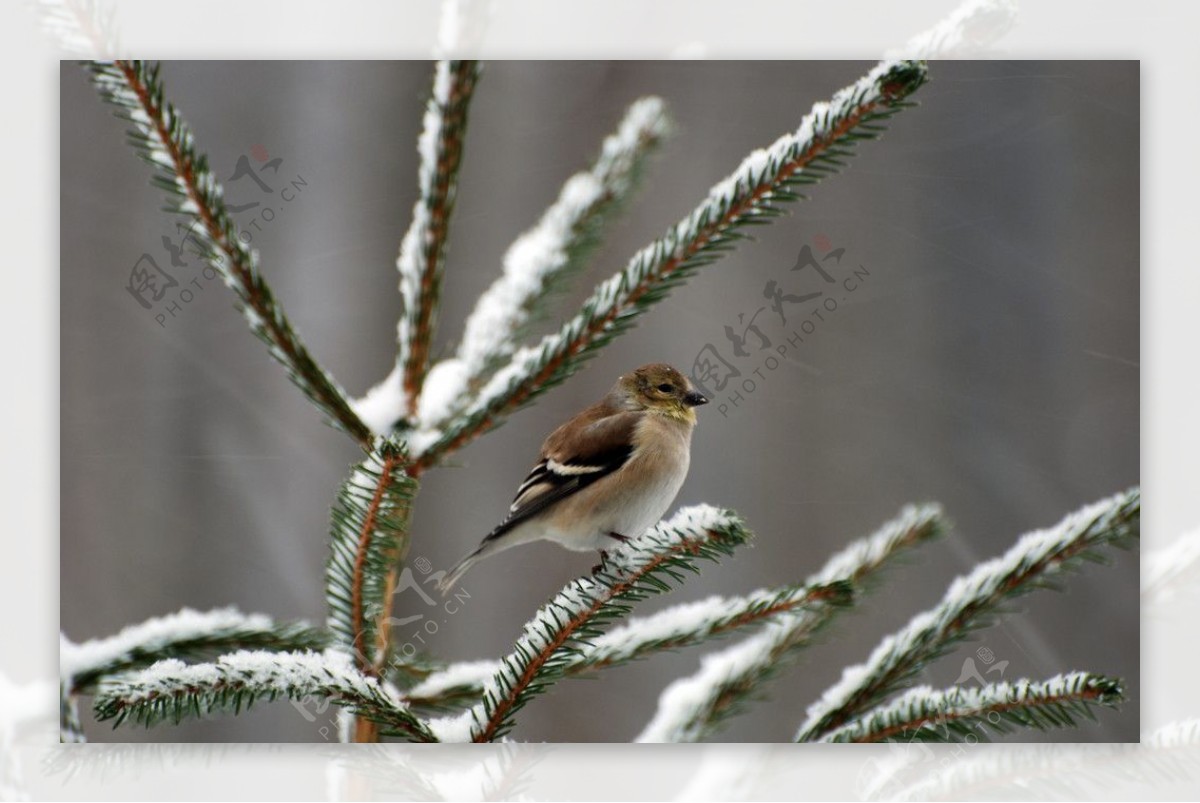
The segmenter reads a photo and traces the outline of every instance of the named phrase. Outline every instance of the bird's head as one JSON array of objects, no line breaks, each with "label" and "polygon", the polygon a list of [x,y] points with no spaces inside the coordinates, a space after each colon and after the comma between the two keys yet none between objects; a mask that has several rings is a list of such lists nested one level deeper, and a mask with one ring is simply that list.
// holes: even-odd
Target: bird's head
[{"label": "bird's head", "polygon": [[696,417],[693,408],[708,402],[707,398],[696,390],[688,378],[672,366],[662,363],[653,363],[638,368],[634,371],[624,375],[618,380],[617,389],[628,406],[634,409],[657,412],[684,421],[695,423]]}]

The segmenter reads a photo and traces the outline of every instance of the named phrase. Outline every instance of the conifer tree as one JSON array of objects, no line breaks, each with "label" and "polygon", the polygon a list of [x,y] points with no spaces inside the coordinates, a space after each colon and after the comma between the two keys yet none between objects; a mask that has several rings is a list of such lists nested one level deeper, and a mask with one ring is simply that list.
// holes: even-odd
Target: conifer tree
[{"label": "conifer tree", "polygon": [[[326,576],[327,624],[283,623],[230,609],[170,614],[84,644],[62,643],[62,739],[80,739],[78,699],[89,696],[98,720],[149,725],[241,711],[259,701],[317,696],[340,706],[355,720],[344,736],[360,741],[492,741],[520,735],[520,712],[555,684],[659,653],[724,640],[691,675],[668,685],[639,740],[684,741],[709,737],[761,693],[774,675],[863,597],[893,556],[951,532],[938,505],[913,506],[831,558],[821,571],[803,581],[668,607],[652,615],[633,616],[633,608],[647,596],[671,593],[703,564],[734,559],[752,526],[734,512],[706,505],[685,508],[612,553],[600,570],[572,581],[532,615],[505,656],[457,664],[399,655],[388,625],[391,597],[409,550],[411,509],[423,474],[571,375],[677,286],[715,263],[747,236],[748,227],[771,222],[818,184],[850,165],[858,147],[876,139],[926,82],[929,67],[920,61],[888,60],[798,117],[795,129],[746,157],[685,216],[636,253],[551,334],[530,342],[530,323],[546,315],[547,300],[575,277],[670,127],[665,104],[659,98],[636,98],[591,162],[568,180],[552,206],[508,249],[501,274],[475,305],[455,353],[437,362],[430,351],[443,286],[452,281],[447,258],[471,101],[486,85],[486,73],[476,61],[440,61],[435,65],[419,146],[418,196],[396,260],[402,305],[394,369],[362,398],[350,397],[307,346],[268,284],[266,260],[240,240],[221,186],[185,120],[169,99],[158,65],[128,59],[87,63],[94,87],[128,125],[129,140],[174,213],[197,233],[190,241],[228,286],[251,331],[330,425],[347,434],[363,451],[333,499]],[[1024,536],[1009,551],[953,582],[939,606],[916,616],[811,705],[794,738],[800,741],[954,740],[1017,728],[1065,726],[1123,700],[1122,681],[1084,671],[963,690],[901,687],[973,630],[995,622],[1004,602],[1139,536],[1140,496],[1136,488],[1073,512],[1056,526]]]}]

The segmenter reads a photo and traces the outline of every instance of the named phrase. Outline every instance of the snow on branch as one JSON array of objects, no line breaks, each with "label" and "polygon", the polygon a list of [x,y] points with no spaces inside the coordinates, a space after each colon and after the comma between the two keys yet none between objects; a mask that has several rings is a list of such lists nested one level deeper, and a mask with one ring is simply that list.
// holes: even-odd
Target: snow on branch
[{"label": "snow on branch", "polygon": [[420,403],[418,427],[428,430],[441,426],[514,350],[540,315],[545,302],[578,269],[595,242],[602,223],[611,216],[631,192],[651,150],[664,138],[670,126],[661,99],[647,96],[631,105],[615,132],[604,139],[599,156],[590,169],[574,174],[564,185],[558,197],[533,227],[521,235],[508,249],[503,259],[503,273],[480,297],[465,324],[464,333],[455,356],[432,367]]},{"label": "snow on branch", "polygon": [[411,223],[402,241],[397,259],[403,308],[398,327],[398,367],[403,403],[398,416],[390,421],[374,421],[376,431],[385,432],[400,418],[415,414],[429,363],[429,353],[440,293],[449,227],[457,192],[457,177],[462,158],[469,106],[480,72],[479,62],[469,60],[441,60],[436,63],[432,93],[427,103],[418,148],[420,160],[418,171],[419,196],[414,205]]},{"label": "snow on branch", "polygon": [[378,724],[386,731],[416,741],[434,741],[425,723],[413,715],[394,690],[359,672],[352,664],[350,656],[337,649],[325,653],[257,651],[240,651],[219,657],[215,662],[189,665],[175,659],[162,660],[148,668],[110,677],[100,682],[94,704],[98,720],[114,720],[114,728],[127,719],[148,726],[167,721],[177,723],[186,717],[226,712],[237,713],[260,700],[301,699],[310,696],[325,697]]},{"label": "snow on branch", "polygon": [[368,675],[378,676],[381,672],[388,640],[387,632],[394,576],[408,549],[408,525],[411,502],[418,484],[405,472],[406,456],[400,446],[381,438],[363,462],[356,465],[341,487],[331,514],[331,552],[326,569],[325,587],[329,611],[329,625],[341,648],[354,656],[360,669]]},{"label": "snow on branch", "polygon": [[[835,584],[820,586],[789,586],[759,590],[743,596],[716,596],[667,608],[649,616],[629,618],[625,623],[579,646],[563,663],[563,677],[577,677],[590,672],[640,659],[659,652],[678,649],[758,626],[787,613],[829,604],[849,604],[851,595],[849,585]],[[482,694],[485,684],[503,667],[500,661],[482,660],[452,664],[432,673],[405,693],[405,699],[415,706],[442,708],[453,706],[457,701]]]},{"label": "snow on branch", "polygon": [[491,680],[502,667],[501,660],[484,659],[473,661],[467,661],[450,664],[439,670],[430,673],[427,677],[404,692],[404,698],[410,705],[437,709],[451,707],[463,701],[473,702],[481,696],[486,683]]},{"label": "snow on branch", "polygon": [[[643,742],[695,741],[714,731],[719,724],[742,709],[745,700],[803,647],[810,643],[814,633],[829,622],[838,609],[849,604],[852,591],[897,552],[933,537],[942,530],[941,508],[935,505],[905,507],[899,515],[870,536],[860,539],[833,556],[819,572],[810,577],[805,592],[814,597],[813,603],[786,610],[770,618],[761,632],[735,645],[704,657],[699,672],[671,683],[660,695],[657,712],[637,739]],[[841,593],[830,595],[821,592],[839,589]]]},{"label": "snow on branch", "polygon": [[817,740],[885,699],[928,662],[942,655],[971,630],[988,625],[999,603],[1040,586],[1049,586],[1053,575],[1086,559],[1102,559],[1099,549],[1111,545],[1123,546],[1140,534],[1140,491],[1133,489],[1079,509],[1052,527],[1024,535],[1006,554],[983,563],[951,584],[939,605],[914,617],[904,628],[883,640],[865,663],[846,668],[841,679],[809,708],[807,718],[795,737],[799,741]]},{"label": "snow on branch", "polygon": [[351,407],[345,393],[310,355],[260,271],[257,251],[247,247],[238,236],[239,232],[223,201],[223,190],[204,157],[196,151],[192,132],[173,106],[165,100],[158,64],[120,60],[89,63],[92,80],[101,97],[118,108],[117,116],[132,123],[128,136],[140,156],[154,168],[153,183],[168,194],[168,210],[192,220],[188,242],[219,272],[236,297],[237,302],[253,333],[266,343],[270,354],[286,369],[292,381],[326,415],[330,423],[367,447],[371,432]]},{"label": "snow on branch", "polygon": [[676,649],[704,642],[710,639],[786,617],[797,612],[821,610],[828,606],[847,605],[852,601],[852,591],[847,583],[832,583],[827,585],[795,585],[759,590],[743,596],[725,597],[717,596],[668,608],[649,616],[629,619],[626,623],[605,633],[581,649],[569,673],[575,674],[628,662],[657,652]]},{"label": "snow on branch", "polygon": [[89,693],[103,676],[145,666],[166,658],[195,659],[240,649],[263,648],[282,650],[298,650],[324,647],[326,636],[305,623],[277,623],[264,614],[243,614],[233,606],[204,612],[184,608],[175,613],[126,627],[113,636],[89,640],[78,645],[60,636],[60,665],[61,683],[66,694]]},{"label": "snow on branch", "polygon": [[492,679],[485,684],[482,701],[461,715],[431,722],[431,727],[441,740],[488,742],[504,736],[513,726],[513,715],[531,699],[562,677],[578,649],[601,634],[608,624],[626,615],[635,601],[670,590],[672,583],[682,583],[684,571],[698,573],[697,561],[727,555],[751,535],[733,512],[702,505],[679,510],[673,517],[610,553],[605,565],[589,577],[577,578],[537,611]]},{"label": "snow on branch", "polygon": [[831,557],[821,569],[807,580],[807,584],[824,584],[838,582],[858,583],[877,570],[889,559],[904,549],[938,536],[945,530],[944,514],[940,505],[934,504],[906,505],[896,517],[886,523],[871,535],[855,541]]},{"label": "snow on branch", "polygon": [[818,628],[829,620],[825,606],[818,605],[779,616],[768,622],[762,631],[737,644],[702,658],[700,670],[691,676],[672,682],[660,695],[655,716],[637,738],[637,742],[689,742],[698,740],[715,727],[718,722],[736,711],[761,678],[773,671],[786,652],[807,644]]},{"label": "snow on branch", "polygon": [[928,686],[916,687],[823,736],[821,742],[873,742],[896,741],[950,742],[986,739],[989,730],[1004,733],[1016,727],[1045,729],[1049,727],[1073,727],[1081,716],[1094,719],[1093,706],[1116,707],[1125,697],[1120,680],[1083,672],[1073,672],[1041,682],[1023,680],[992,684],[982,687],[954,687],[938,691]]},{"label": "snow on branch", "polygon": [[718,259],[735,241],[746,238],[742,226],[766,222],[782,213],[779,204],[799,198],[795,188],[816,183],[844,166],[858,140],[875,138],[883,129],[882,122],[909,104],[906,99],[926,80],[926,67],[919,62],[884,62],[827,102],[817,103],[795,131],[784,135],[766,148],[752,152],[733,173],[713,187],[698,207],[661,237],[635,254],[626,268],[598,286],[578,314],[536,345],[519,349],[507,365],[495,373],[469,407],[439,432],[428,433],[409,443],[420,467],[426,467],[498,424],[502,418],[568,377],[588,357],[631,326],[635,318],[701,267]]}]

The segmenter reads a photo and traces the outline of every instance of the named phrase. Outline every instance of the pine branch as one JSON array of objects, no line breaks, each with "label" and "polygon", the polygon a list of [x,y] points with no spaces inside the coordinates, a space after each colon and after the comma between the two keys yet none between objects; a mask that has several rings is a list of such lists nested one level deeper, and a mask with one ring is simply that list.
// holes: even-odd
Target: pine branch
[{"label": "pine branch", "polygon": [[341,487],[331,514],[331,552],[326,569],[326,596],[329,607],[329,625],[339,645],[354,656],[360,670],[369,676],[378,677],[381,673],[389,644],[388,623],[395,573],[407,553],[410,507],[418,485],[405,471],[406,458],[402,448],[391,441],[378,439],[375,447],[362,463],[356,465]]},{"label": "pine branch", "polygon": [[833,556],[820,571],[808,579],[810,593],[833,588],[845,589],[843,597],[823,599],[819,604],[801,607],[773,617],[757,635],[703,658],[699,672],[671,683],[660,695],[657,712],[637,739],[644,742],[696,741],[703,738],[745,707],[746,703],[773,675],[797,657],[801,649],[811,643],[813,635],[830,622],[837,611],[848,604],[849,590],[858,588],[889,559],[904,549],[936,536],[944,528],[940,508],[937,504],[917,507],[909,506],[869,537],[858,540]]},{"label": "pine branch", "polygon": [[758,590],[744,596],[724,597],[716,596],[696,602],[668,608],[650,616],[630,619],[624,624],[605,633],[583,648],[569,672],[573,675],[629,662],[659,652],[678,649],[797,615],[812,615],[832,607],[850,605],[853,597],[852,587],[845,582],[825,585],[793,585]]},{"label": "pine branch", "polygon": [[698,559],[717,560],[751,537],[741,521],[734,513],[703,505],[680,510],[675,516],[609,554],[606,565],[590,577],[575,579],[537,612],[492,680],[485,685],[483,701],[459,716],[429,723],[441,740],[486,742],[498,740],[511,730],[515,713],[538,694],[545,691],[564,675],[575,654],[616,620],[627,615],[633,603],[652,595],[669,591],[672,583],[682,583],[684,570],[698,573]]},{"label": "pine branch", "polygon": [[830,102],[817,104],[795,133],[785,134],[768,148],[752,152],[735,172],[714,187],[700,206],[663,236],[637,253],[625,269],[598,286],[579,313],[538,345],[518,350],[508,365],[494,375],[471,406],[443,430],[420,432],[408,442],[419,472],[495,426],[509,414],[570,376],[586,358],[631,326],[635,318],[704,265],[715,261],[745,236],[744,226],[768,222],[782,213],[779,204],[800,198],[795,188],[816,183],[843,167],[858,141],[877,137],[885,120],[910,104],[905,99],[925,82],[926,66],[915,62],[881,63],[857,83],[836,93]]},{"label": "pine branch", "polygon": [[[407,473],[408,461],[402,447],[381,437],[364,461],[356,466],[341,487],[331,515],[331,552],[326,569],[326,596],[330,611],[329,624],[340,646],[353,655],[360,671],[371,677],[382,677],[389,650],[391,602],[398,573],[408,552],[411,503],[418,487],[415,479]],[[377,742],[378,734],[369,718],[359,718],[355,741]]]},{"label": "pine branch", "polygon": [[943,510],[939,504],[905,505],[898,514],[869,536],[856,540],[828,559],[821,569],[806,580],[809,585],[845,582],[858,585],[869,582],[886,563],[907,549],[940,536],[947,528]]},{"label": "pine branch", "polygon": [[568,279],[582,268],[588,254],[592,251],[604,223],[613,216],[632,193],[649,154],[668,133],[668,121],[661,99],[647,96],[630,105],[616,131],[605,138],[599,155],[590,169],[574,174],[564,185],[558,197],[533,228],[522,234],[510,247],[503,258],[503,274],[480,297],[465,324],[463,337],[454,357],[436,364],[431,371],[420,402],[418,428],[435,429],[457,414],[529,333],[531,326],[544,316],[545,303],[562,289]]},{"label": "pine branch", "polygon": [[1039,587],[1052,587],[1052,576],[1085,560],[1102,560],[1101,548],[1112,545],[1123,546],[1138,537],[1140,528],[1140,491],[1134,489],[1093,504],[1071,514],[1054,527],[1025,534],[1006,554],[978,566],[970,573],[954,581],[937,607],[913,618],[909,624],[880,643],[866,663],[846,668],[841,679],[809,708],[807,719],[796,735],[797,741],[816,741],[881,702],[929,662],[942,655],[972,631],[991,624],[1001,603]]},{"label": "pine branch", "polygon": [[[562,677],[581,677],[598,670],[644,658],[660,652],[679,649],[762,625],[787,613],[830,605],[849,604],[852,592],[846,583],[819,586],[788,586],[759,590],[747,595],[730,597],[713,596],[696,602],[674,606],[645,617],[635,617],[580,646],[564,658]],[[501,660],[484,660],[455,663],[433,672],[404,693],[404,698],[413,706],[443,710],[456,708],[479,697],[487,684],[503,667]]]},{"label": "pine branch", "polygon": [[239,713],[260,700],[301,699],[311,696],[327,697],[337,704],[346,706],[357,716],[371,719],[387,732],[415,741],[435,741],[424,722],[414,716],[393,691],[355,669],[349,656],[337,649],[322,653],[302,652],[241,651],[219,657],[215,663],[187,665],[176,659],[161,661],[148,668],[103,679],[99,686],[94,704],[97,720],[114,720],[114,728],[127,719],[148,726],[167,721],[178,723],[188,716],[203,716],[224,712]]},{"label": "pine branch", "polygon": [[877,707],[822,737],[824,742],[881,742],[888,741],[955,742],[986,739],[989,729],[1003,734],[1015,728],[1073,727],[1080,717],[1095,719],[1092,706],[1117,707],[1124,699],[1123,684],[1119,680],[1083,672],[1074,672],[1041,682],[1023,680],[993,684],[983,687],[954,687],[938,691],[926,685],[914,688],[899,697]]},{"label": "pine branch", "polygon": [[429,362],[429,354],[441,286],[449,225],[457,193],[457,177],[462,157],[468,109],[480,71],[478,61],[442,61],[436,63],[432,94],[427,104],[422,133],[419,140],[419,197],[414,206],[412,221],[402,242],[397,262],[404,308],[398,326],[398,364],[406,406],[403,415],[415,416]]},{"label": "pine branch", "polygon": [[351,407],[344,392],[310,355],[260,272],[257,252],[245,246],[223,200],[223,189],[209,168],[206,157],[196,151],[191,130],[170,103],[166,102],[157,64],[120,60],[109,63],[90,62],[91,79],[103,99],[118,107],[117,116],[133,124],[127,135],[140,156],[154,168],[153,183],[168,194],[167,210],[193,221],[194,236],[188,238],[231,288],[252,332],[267,344],[270,354],[285,368],[294,384],[326,415],[330,423],[366,447],[371,443],[371,432]]},{"label": "pine branch", "polygon": [[147,666],[168,658],[195,660],[241,649],[302,650],[323,648],[327,640],[325,634],[302,622],[281,624],[262,614],[242,614],[234,606],[201,613],[187,608],[175,613],[126,627],[114,636],[76,644],[60,636],[60,667],[62,688],[67,695],[91,693],[102,677]]}]

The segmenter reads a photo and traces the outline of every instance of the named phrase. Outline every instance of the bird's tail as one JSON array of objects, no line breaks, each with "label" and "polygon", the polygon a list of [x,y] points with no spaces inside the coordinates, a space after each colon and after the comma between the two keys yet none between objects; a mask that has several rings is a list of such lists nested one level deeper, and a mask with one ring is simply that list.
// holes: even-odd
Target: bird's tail
[{"label": "bird's tail", "polygon": [[491,551],[486,541],[463,558],[443,576],[436,586],[444,597],[461,579],[473,565]]}]

